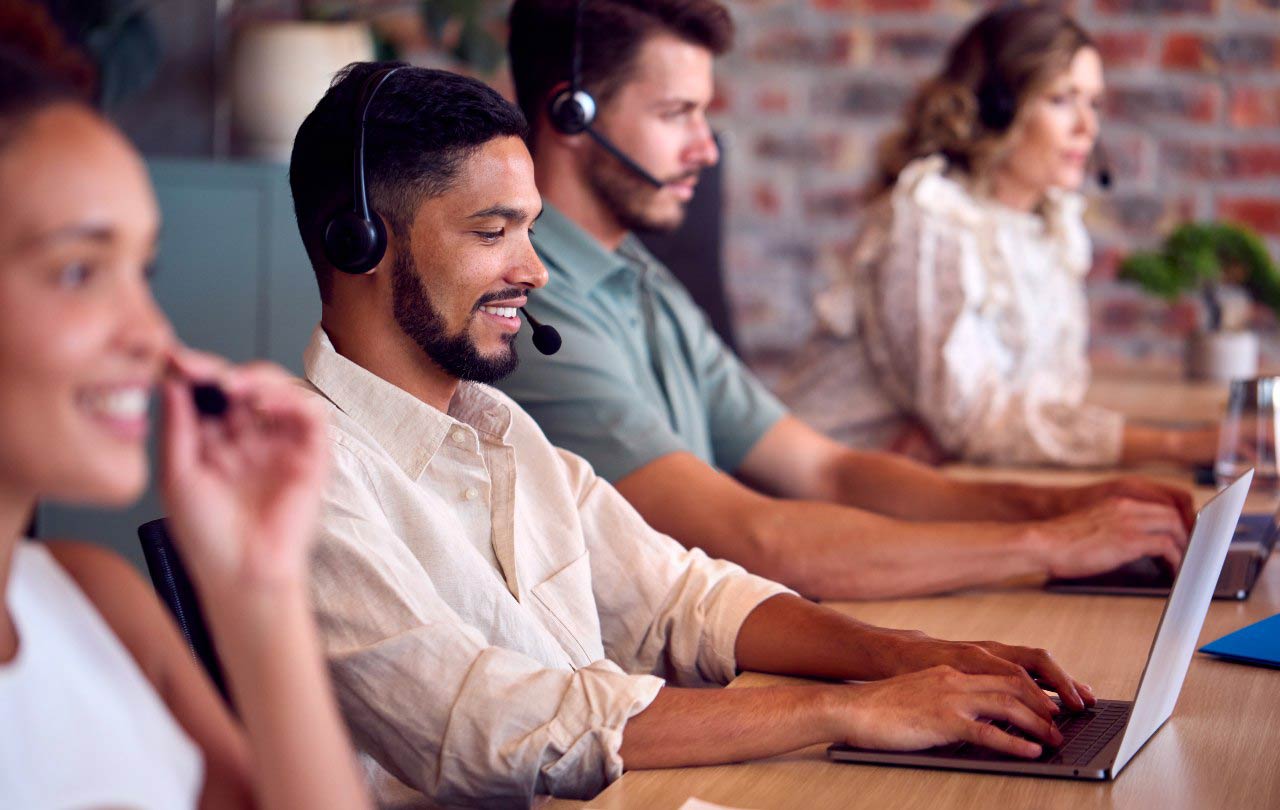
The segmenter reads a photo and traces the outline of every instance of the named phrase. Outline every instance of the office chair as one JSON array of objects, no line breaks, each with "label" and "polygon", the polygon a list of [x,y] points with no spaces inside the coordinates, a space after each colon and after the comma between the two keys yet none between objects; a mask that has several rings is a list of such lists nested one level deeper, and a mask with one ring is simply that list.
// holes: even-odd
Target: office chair
[{"label": "office chair", "polygon": [[195,592],[178,553],[168,533],[166,521],[162,518],[142,524],[137,530],[153,585],[173,616],[193,655],[201,664],[228,705],[232,705],[218,657],[198,602]]}]

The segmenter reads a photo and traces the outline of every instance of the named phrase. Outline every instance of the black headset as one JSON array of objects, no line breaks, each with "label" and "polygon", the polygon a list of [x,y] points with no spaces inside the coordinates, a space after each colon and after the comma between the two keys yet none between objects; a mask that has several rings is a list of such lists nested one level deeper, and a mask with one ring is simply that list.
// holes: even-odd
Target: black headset
[{"label": "black headset", "polygon": [[[1017,114],[1017,96],[1001,75],[996,63],[996,39],[1004,19],[1025,6],[1012,2],[991,13],[980,25],[979,36],[985,59],[984,75],[975,92],[977,104],[977,118],[984,128],[993,133],[1000,134],[1006,132],[1013,123]],[[1109,161],[1101,141],[1095,140],[1093,157],[1096,179],[1101,189],[1110,190],[1113,179]]]},{"label": "black headset", "polygon": [[384,257],[387,246],[387,234],[383,221],[370,207],[365,176],[364,152],[367,116],[373,99],[380,88],[401,66],[378,69],[364,81],[357,99],[358,118],[356,119],[353,160],[353,209],[336,214],[325,226],[323,234],[324,254],[331,265],[341,272],[352,274],[363,274],[373,270]]},{"label": "black headset", "polygon": [[665,184],[619,148],[592,126],[598,109],[595,100],[581,85],[581,30],[585,0],[577,0],[575,15],[572,56],[569,87],[553,96],[549,101],[547,109],[548,119],[554,130],[566,135],[575,135],[585,133],[634,174],[656,188],[663,188]]}]

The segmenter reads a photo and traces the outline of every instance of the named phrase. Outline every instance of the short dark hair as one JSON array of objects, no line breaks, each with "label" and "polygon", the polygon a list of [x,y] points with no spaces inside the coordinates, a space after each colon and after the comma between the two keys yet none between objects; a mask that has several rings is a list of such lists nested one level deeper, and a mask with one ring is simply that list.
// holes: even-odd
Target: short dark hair
[{"label": "short dark hair", "polygon": [[[717,0],[584,0],[581,18],[581,85],[603,106],[632,75],[637,52],[649,37],[664,32],[720,55],[731,48],[735,31],[729,11]],[[570,80],[578,0],[514,0],[509,17],[509,55],[518,104],[535,130],[552,88]]]},{"label": "short dark hair", "polygon": [[361,92],[370,76],[383,68],[400,67],[379,89],[368,111],[364,157],[366,183],[372,208],[383,218],[392,240],[403,238],[421,201],[449,191],[462,164],[482,145],[500,136],[527,137],[527,125],[519,110],[482,82],[445,71],[411,67],[400,63],[352,63],[337,74],[327,92],[299,128],[292,151],[289,177],[299,231],[316,274],[323,301],[329,301],[333,269],[323,252],[324,225],[337,213],[354,205],[352,170]]}]

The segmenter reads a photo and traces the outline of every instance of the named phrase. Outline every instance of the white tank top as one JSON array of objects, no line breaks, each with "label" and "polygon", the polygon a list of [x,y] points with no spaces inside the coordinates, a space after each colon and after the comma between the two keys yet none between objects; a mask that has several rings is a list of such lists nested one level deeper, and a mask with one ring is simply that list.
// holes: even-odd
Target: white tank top
[{"label": "white tank top", "polygon": [[196,807],[203,779],[203,760],[129,653],[85,595],[42,545],[23,541],[16,548],[8,591],[8,605],[19,637],[17,657],[0,667],[0,807],[30,810],[101,807],[167,810]]}]

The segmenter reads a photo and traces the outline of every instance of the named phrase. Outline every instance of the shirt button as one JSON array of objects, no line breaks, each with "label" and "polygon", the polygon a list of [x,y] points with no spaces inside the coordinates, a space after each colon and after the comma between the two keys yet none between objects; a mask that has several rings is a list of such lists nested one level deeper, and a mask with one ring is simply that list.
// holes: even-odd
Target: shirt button
[{"label": "shirt button", "polygon": [[466,440],[466,432],[460,428],[458,428],[453,430],[451,437],[456,444],[464,444]]},{"label": "shirt button", "polygon": [[474,500],[479,494],[477,489],[473,488],[467,488],[463,494],[465,499],[469,501]]}]

